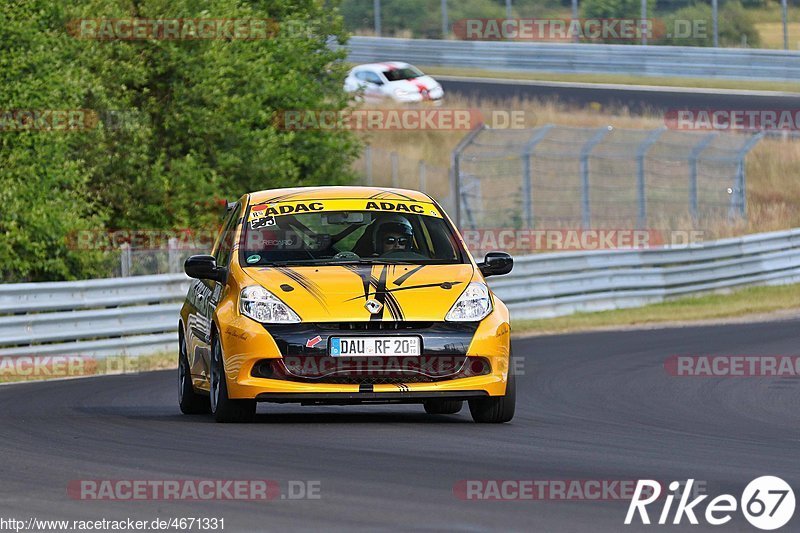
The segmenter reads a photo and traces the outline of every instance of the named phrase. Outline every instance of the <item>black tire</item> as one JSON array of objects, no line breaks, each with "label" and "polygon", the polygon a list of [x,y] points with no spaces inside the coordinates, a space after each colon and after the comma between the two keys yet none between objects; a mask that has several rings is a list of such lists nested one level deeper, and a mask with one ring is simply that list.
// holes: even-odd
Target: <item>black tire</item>
[{"label": "black tire", "polygon": [[234,400],[228,398],[227,383],[222,357],[221,345],[215,335],[212,340],[210,382],[210,399],[211,411],[214,417],[215,421],[223,423],[240,423],[251,422],[254,418],[256,411],[256,400]]},{"label": "black tire", "polygon": [[515,377],[513,373],[509,370],[505,396],[492,397],[481,399],[469,400],[469,407],[473,420],[478,423],[504,423],[512,420],[515,412],[515,398],[516,394]]},{"label": "black tire", "polygon": [[463,409],[463,400],[430,399],[430,400],[425,400],[423,404],[425,411],[429,414],[442,415],[457,414]]},{"label": "black tire", "polygon": [[193,386],[185,343],[182,334],[179,337],[179,359],[178,363],[179,371],[179,406],[183,414],[208,414],[210,410],[209,396],[197,393]]}]

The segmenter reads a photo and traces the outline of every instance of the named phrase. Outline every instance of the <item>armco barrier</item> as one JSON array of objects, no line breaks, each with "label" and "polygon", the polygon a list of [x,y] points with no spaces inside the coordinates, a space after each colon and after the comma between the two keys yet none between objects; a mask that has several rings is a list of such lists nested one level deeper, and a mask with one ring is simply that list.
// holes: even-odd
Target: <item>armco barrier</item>
[{"label": "armco barrier", "polygon": [[[509,307],[514,319],[552,317],[582,311],[593,311],[639,306],[675,297],[748,285],[780,284],[800,282],[800,228],[710,242],[693,248],[618,251],[562,252],[516,257],[514,271],[505,277],[490,278],[490,285]],[[135,355],[176,348],[176,334],[180,304],[188,289],[189,279],[183,274],[66,282],[0,285],[0,356],[41,355]]]},{"label": "armco barrier", "polygon": [[752,80],[797,81],[800,77],[800,54],[796,51],[723,48],[592,44],[437,40],[388,38],[355,36],[348,42],[348,62],[359,63],[395,60],[408,62],[422,66],[435,66],[482,69],[496,71],[512,71],[610,74],[648,76],[713,78]]},{"label": "armco barrier", "polygon": [[796,229],[709,242],[697,247],[677,249],[654,249],[623,251],[599,251],[541,254],[516,258],[512,275],[489,281],[497,295],[508,305],[514,318],[545,318],[575,313],[633,307],[660,302],[670,298],[749,285],[770,285],[800,282],[800,229]]},{"label": "armco barrier", "polygon": [[41,355],[81,355],[102,356],[123,354],[136,355],[176,349],[176,335],[180,303],[188,292],[189,280],[184,274],[161,275],[65,282],[32,283],[0,285],[0,356]]}]

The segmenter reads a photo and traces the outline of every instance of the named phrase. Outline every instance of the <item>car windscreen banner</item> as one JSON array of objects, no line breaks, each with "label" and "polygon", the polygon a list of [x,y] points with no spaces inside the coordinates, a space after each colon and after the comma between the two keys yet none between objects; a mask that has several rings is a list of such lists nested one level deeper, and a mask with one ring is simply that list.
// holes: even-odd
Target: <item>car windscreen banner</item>
[{"label": "car windscreen banner", "polygon": [[420,215],[442,218],[440,211],[434,204],[426,202],[371,199],[327,199],[319,200],[276,202],[263,203],[253,206],[250,211],[248,222],[279,216],[328,211],[364,211],[385,212],[401,214]]}]

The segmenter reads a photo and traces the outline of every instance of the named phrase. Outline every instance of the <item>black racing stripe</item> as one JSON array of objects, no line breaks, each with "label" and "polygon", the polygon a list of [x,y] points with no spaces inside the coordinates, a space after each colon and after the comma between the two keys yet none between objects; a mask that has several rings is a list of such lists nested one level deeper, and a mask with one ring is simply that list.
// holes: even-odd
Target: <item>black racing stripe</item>
[{"label": "black racing stripe", "polygon": [[400,321],[404,320],[404,315],[400,306],[395,297],[391,293],[387,292],[385,295],[386,305],[393,319]]},{"label": "black racing stripe", "polygon": [[[341,265],[346,269],[358,275],[361,279],[363,284],[364,292],[363,299],[364,297],[365,303],[368,298],[370,293],[370,283],[372,279],[371,272],[371,267],[367,268],[362,267],[357,265]],[[353,300],[361,298],[361,295],[352,299]]]},{"label": "black racing stripe", "polygon": [[424,265],[420,265],[403,275],[396,279],[393,284],[397,286],[401,286],[404,282],[414,274],[426,266]]},{"label": "black racing stripe", "polygon": [[[385,289],[385,293],[389,294],[401,291],[418,289],[423,288],[429,288],[434,287],[441,286],[443,282],[434,283],[402,287],[391,289]],[[445,282],[454,286],[460,284],[465,283],[462,281],[453,281],[449,282]],[[359,296],[347,300],[345,301],[350,301],[363,297]],[[377,293],[371,293],[366,296],[372,295]],[[374,277],[372,281],[377,281]]]},{"label": "black racing stripe", "polygon": [[[404,195],[406,194],[401,194],[398,192],[393,191],[389,191],[385,189],[381,189],[382,192],[381,192],[374,196],[371,197],[374,198],[380,198],[380,196],[380,195],[387,194],[398,196],[401,198],[405,198],[406,200],[410,200],[413,202],[417,201],[415,200],[409,196]],[[381,198],[383,200],[388,200],[388,198]]]},{"label": "black racing stripe", "polygon": [[265,202],[264,203],[284,201],[294,196],[301,194],[302,194],[306,191],[296,191],[298,192],[288,193],[275,197]]},{"label": "black racing stripe", "polygon": [[311,294],[322,306],[328,312],[328,307],[325,301],[324,294],[323,292],[317,284],[302,274],[290,269],[286,267],[274,267],[280,272],[294,281]]},{"label": "black racing stripe", "polygon": [[[387,267],[383,265],[378,279],[375,285],[375,299],[384,306],[386,305],[386,296],[385,289],[387,273]],[[377,313],[372,314],[370,318],[371,321],[382,319],[383,309]],[[390,308],[390,312],[394,317],[394,314]],[[375,279],[374,278],[371,274],[371,279]]]},{"label": "black racing stripe", "polygon": [[[341,265],[360,276],[364,286],[364,295],[351,298],[344,301],[351,301],[363,298],[366,302],[371,295],[387,309],[394,320],[404,320],[404,314],[398,301],[386,286],[388,272],[389,268],[396,268],[396,265],[389,265],[375,266],[381,269],[379,276],[376,278],[372,273],[373,268],[365,268],[354,265]],[[371,314],[370,320],[381,320],[383,315],[382,310],[377,313]],[[375,289],[373,293],[370,289],[373,285]]]}]

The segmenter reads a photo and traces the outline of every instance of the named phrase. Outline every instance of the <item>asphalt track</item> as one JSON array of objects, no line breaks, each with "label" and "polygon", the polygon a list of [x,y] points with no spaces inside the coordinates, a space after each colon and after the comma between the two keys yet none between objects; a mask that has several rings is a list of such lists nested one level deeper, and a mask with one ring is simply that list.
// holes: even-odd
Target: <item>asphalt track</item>
[{"label": "asphalt track", "polygon": [[467,97],[483,99],[508,99],[512,98],[554,100],[570,105],[585,106],[598,104],[607,110],[626,108],[630,113],[662,113],[670,110],[687,109],[758,110],[800,110],[800,94],[772,91],[739,91],[735,90],[640,86],[609,84],[591,84],[564,82],[530,81],[486,78],[472,78],[437,76],[447,94],[460,94]]},{"label": "asphalt track", "polygon": [[[798,354],[798,320],[771,323],[620,332],[602,332],[515,340],[515,356],[524,358],[515,420],[499,426],[473,424],[466,410],[456,416],[428,416],[417,406],[306,407],[262,404],[256,424],[218,425],[205,416],[180,416],[176,402],[176,374],[165,372],[0,386],[0,518],[110,519],[114,518],[225,517],[225,531],[417,529],[421,530],[596,531],[683,530],[754,531],[738,513],[733,523],[717,527],[623,527],[627,503],[610,501],[464,501],[454,496],[453,485],[464,479],[615,479],[704,480],[712,497],[725,491],[738,497],[749,480],[764,475],[778,475],[800,489],[800,380],[765,378],[681,378],[668,376],[662,365],[672,354]],[[320,480],[320,499],[303,500],[184,502],[94,502],[69,499],[65,491],[70,479],[187,479],[276,479],[285,493],[289,480]],[[784,531],[800,530],[798,512]]]}]

